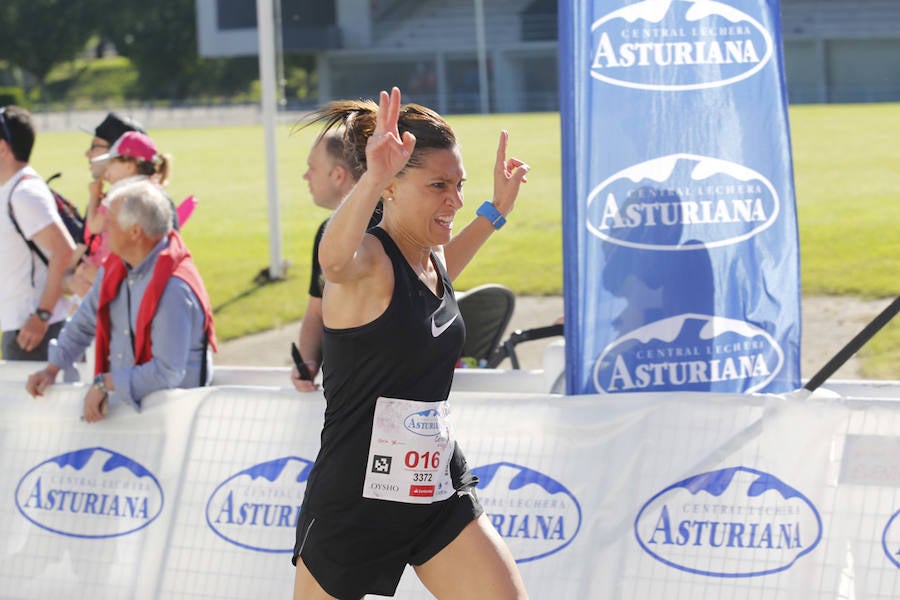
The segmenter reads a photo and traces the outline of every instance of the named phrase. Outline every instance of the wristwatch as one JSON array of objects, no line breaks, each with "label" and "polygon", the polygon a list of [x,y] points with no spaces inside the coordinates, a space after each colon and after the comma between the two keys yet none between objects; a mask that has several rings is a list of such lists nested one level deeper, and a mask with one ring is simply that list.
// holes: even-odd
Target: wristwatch
[{"label": "wristwatch", "polygon": [[48,322],[52,316],[52,312],[41,308],[37,308],[34,313],[40,321],[44,322]]},{"label": "wristwatch", "polygon": [[493,226],[497,230],[501,228],[506,222],[506,219],[496,208],[492,201],[487,200],[477,209],[476,214],[479,216],[484,216]]},{"label": "wristwatch", "polygon": [[103,374],[102,373],[96,375],[91,386],[97,389],[102,393],[108,395],[109,391],[105,385]]}]

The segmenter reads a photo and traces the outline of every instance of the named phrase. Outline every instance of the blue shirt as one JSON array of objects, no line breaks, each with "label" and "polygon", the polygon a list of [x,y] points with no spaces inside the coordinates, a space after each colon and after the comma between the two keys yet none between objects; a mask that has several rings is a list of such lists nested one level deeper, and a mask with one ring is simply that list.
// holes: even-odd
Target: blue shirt
[{"label": "blue shirt", "polygon": [[[133,333],[136,327],[141,300],[150,281],[159,253],[169,245],[168,237],[163,237],[146,258],[134,268],[126,264],[127,276],[123,281],[116,296],[109,304],[110,324],[110,371],[115,389],[109,396],[109,403],[128,401],[139,410],[142,399],[154,391],[178,387],[196,387],[200,385],[201,367],[207,363],[205,386],[212,378],[212,362],[204,331],[204,312],[201,304],[187,283],[176,277],[171,277],[166,285],[151,324],[153,359],[142,365],[134,365]],[[91,289],[62,330],[58,339],[50,342],[49,362],[69,373],[95,338],[98,299],[104,270],[101,269]]]}]

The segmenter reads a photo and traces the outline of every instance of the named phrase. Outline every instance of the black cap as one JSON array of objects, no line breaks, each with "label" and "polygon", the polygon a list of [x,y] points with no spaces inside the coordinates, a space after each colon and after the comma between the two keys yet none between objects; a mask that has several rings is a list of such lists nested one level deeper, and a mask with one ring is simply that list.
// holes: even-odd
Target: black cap
[{"label": "black cap", "polygon": [[110,112],[99,126],[93,129],[82,127],[83,130],[112,144],[125,133],[129,131],[136,131],[147,134],[142,125],[136,121],[118,114],[115,112]]}]

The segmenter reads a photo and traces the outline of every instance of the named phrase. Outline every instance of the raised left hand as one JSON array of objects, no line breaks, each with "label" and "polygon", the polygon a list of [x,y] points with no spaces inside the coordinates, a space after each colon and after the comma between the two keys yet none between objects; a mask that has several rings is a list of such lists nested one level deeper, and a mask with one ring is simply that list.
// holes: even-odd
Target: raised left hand
[{"label": "raised left hand", "polygon": [[521,184],[527,182],[527,174],[530,168],[527,164],[516,158],[507,158],[508,131],[501,131],[494,169],[494,191],[493,202],[497,210],[504,216],[508,215],[513,209]]}]

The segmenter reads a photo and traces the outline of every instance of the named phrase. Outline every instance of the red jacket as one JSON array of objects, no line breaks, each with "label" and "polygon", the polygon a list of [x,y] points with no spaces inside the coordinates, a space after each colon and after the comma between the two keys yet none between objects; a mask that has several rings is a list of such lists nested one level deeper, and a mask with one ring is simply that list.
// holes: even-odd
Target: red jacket
[{"label": "red jacket", "polygon": [[[188,284],[201,304],[205,315],[204,329],[209,345],[217,351],[213,319],[209,298],[200,275],[193,262],[190,252],[176,231],[169,233],[169,246],[159,253],[150,281],[140,302],[134,341],[135,365],[141,365],[152,359],[151,325],[167,282],[172,277],[178,277]],[[104,274],[99,294],[96,330],[96,348],[95,375],[106,372],[109,368],[110,323],[109,304],[118,294],[119,288],[127,273],[124,262],[119,256],[111,254],[104,264]]]}]

